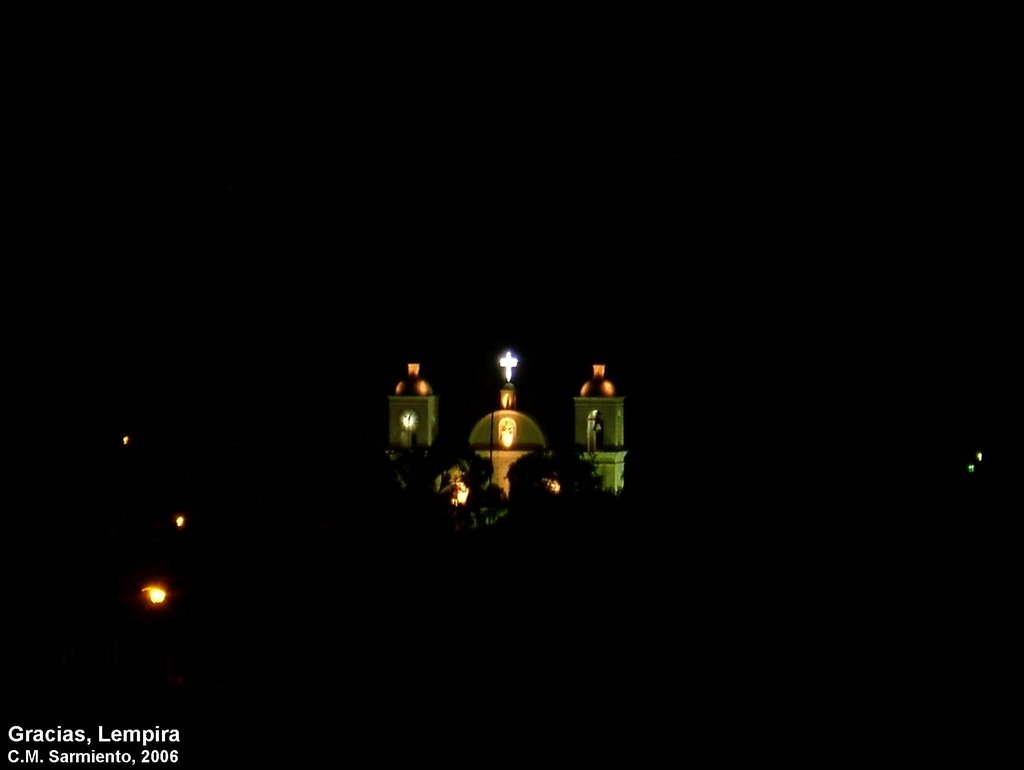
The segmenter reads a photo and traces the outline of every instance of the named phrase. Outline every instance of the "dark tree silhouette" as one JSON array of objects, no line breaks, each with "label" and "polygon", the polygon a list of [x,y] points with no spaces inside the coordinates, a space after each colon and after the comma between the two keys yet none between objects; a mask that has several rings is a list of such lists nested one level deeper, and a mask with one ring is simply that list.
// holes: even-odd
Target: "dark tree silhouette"
[{"label": "dark tree silhouette", "polygon": [[584,453],[558,453],[540,449],[521,458],[510,467],[508,475],[510,486],[510,500],[518,503],[526,500],[545,499],[555,495],[563,500],[594,494],[600,490],[600,480],[595,471],[594,464]]}]

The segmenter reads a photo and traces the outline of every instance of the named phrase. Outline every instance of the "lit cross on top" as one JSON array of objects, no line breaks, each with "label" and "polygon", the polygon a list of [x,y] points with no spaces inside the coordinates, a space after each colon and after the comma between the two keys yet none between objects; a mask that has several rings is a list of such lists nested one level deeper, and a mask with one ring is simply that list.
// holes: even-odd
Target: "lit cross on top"
[{"label": "lit cross on top", "polygon": [[518,359],[512,356],[511,352],[507,351],[505,355],[499,361],[499,365],[504,369],[507,382],[511,382],[512,375],[512,371],[518,364]]}]

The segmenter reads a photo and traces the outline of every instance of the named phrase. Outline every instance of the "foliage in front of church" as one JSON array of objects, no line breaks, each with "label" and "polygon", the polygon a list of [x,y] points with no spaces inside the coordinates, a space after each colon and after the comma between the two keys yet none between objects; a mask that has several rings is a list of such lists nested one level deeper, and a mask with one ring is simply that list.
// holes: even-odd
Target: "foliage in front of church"
[{"label": "foliage in front of church", "polygon": [[388,455],[387,490],[382,499],[385,515],[393,517],[393,523],[408,531],[459,532],[489,528],[497,524],[518,529],[537,527],[542,530],[578,520],[577,514],[596,510],[609,495],[603,491],[592,459],[584,453],[541,450],[526,455],[511,466],[508,475],[511,490],[506,500],[499,485],[492,483],[492,463],[471,451],[432,449],[392,451]]},{"label": "foliage in front of church", "polygon": [[581,496],[597,494],[600,490],[601,481],[595,470],[594,463],[581,453],[558,453],[548,450],[540,450],[524,456],[511,466],[508,475],[510,486],[510,501],[521,504],[550,500],[553,494],[563,501]]},{"label": "foliage in front of church", "polygon": [[387,494],[387,512],[401,521],[410,524],[411,529],[426,529],[434,531],[464,531],[494,524],[507,514],[508,508],[499,488],[491,484],[492,467],[489,461],[468,450],[457,451],[436,448],[393,451],[388,453]]},{"label": "foliage in front of church", "polygon": [[510,507],[509,526],[520,531],[552,534],[559,531],[570,532],[594,532],[615,522],[621,509],[620,501],[614,493],[603,489],[592,456],[583,452],[542,450],[524,456],[510,468],[508,476],[510,484],[509,503]]},{"label": "foliage in front of church", "polygon": [[508,508],[498,488],[490,483],[493,472],[491,463],[472,452],[467,451],[446,467],[441,476],[440,496],[449,503],[453,529],[460,531],[493,525],[507,514]]}]

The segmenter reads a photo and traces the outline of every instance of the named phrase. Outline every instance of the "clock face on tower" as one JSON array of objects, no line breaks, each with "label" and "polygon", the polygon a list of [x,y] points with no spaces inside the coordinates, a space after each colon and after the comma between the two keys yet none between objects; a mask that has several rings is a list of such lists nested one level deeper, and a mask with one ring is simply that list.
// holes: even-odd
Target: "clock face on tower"
[{"label": "clock face on tower", "polygon": [[416,412],[412,410],[404,410],[399,416],[399,422],[403,429],[407,431],[414,431],[418,423],[418,418]]}]

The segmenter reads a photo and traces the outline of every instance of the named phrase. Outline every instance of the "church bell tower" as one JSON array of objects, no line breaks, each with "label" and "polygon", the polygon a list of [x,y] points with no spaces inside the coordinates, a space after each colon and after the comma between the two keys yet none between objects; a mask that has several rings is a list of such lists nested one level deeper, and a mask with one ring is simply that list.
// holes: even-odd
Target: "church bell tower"
[{"label": "church bell tower", "polygon": [[605,377],[606,365],[594,364],[592,378],[582,385],[579,396],[574,398],[575,410],[575,444],[594,458],[596,469],[601,479],[602,489],[618,493],[622,490],[624,483],[624,465],[626,453],[624,439],[624,397],[618,395],[612,382]]},{"label": "church bell tower", "polygon": [[434,395],[430,384],[419,375],[420,363],[409,363],[407,377],[397,384],[394,395],[389,396],[389,448],[393,450],[405,450],[430,447],[436,439],[438,428],[438,396]]}]

